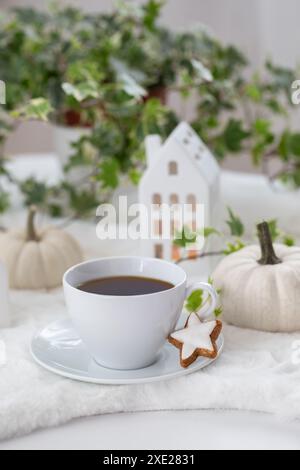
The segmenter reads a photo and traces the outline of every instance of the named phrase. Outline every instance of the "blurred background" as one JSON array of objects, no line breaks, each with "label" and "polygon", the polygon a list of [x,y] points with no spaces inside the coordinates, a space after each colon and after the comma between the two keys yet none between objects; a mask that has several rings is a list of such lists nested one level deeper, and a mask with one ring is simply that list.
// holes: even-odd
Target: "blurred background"
[{"label": "blurred background", "polygon": [[[258,220],[269,220],[273,239],[291,246],[300,238],[299,209],[300,165],[300,106],[293,101],[293,83],[300,90],[298,35],[299,0],[64,0],[56,1],[20,0],[0,0],[0,80],[6,82],[6,105],[0,108],[0,225],[9,226],[28,212],[26,233],[30,233],[37,207],[39,217],[71,232],[95,256],[111,253],[136,253],[137,243],[107,245],[95,237],[96,208],[103,203],[112,202],[117,209],[119,194],[128,195],[129,203],[138,201],[138,189],[148,162],[145,141],[149,135],[158,135],[164,142],[182,120],[187,121],[198,136],[188,128],[177,151],[167,156],[172,164],[168,173],[163,159],[157,163],[163,182],[161,190],[156,188],[156,177],[150,178],[148,203],[193,200],[205,205],[205,225],[231,235],[228,252],[237,251],[243,247],[242,236],[252,240]],[[188,243],[181,238],[182,230],[173,230],[175,241],[168,240],[173,261],[183,256]],[[193,190],[188,155],[199,162],[199,178],[195,178]],[[187,166],[177,164],[182,152],[187,158]],[[223,171],[219,172],[207,148],[211,151]],[[162,256],[160,243],[153,255]],[[203,274],[212,270],[203,263]],[[155,229],[161,231],[161,219]],[[192,269],[199,275],[198,264]]]},{"label": "blurred background", "polygon": [[[245,53],[249,61],[249,74],[261,67],[269,56],[278,65],[296,67],[300,55],[298,46],[300,5],[298,0],[184,0],[168,0],[162,11],[161,23],[175,30],[187,30],[197,23],[202,23],[225,44],[232,43]],[[46,152],[53,151],[53,138],[51,126],[38,123],[25,123],[9,137],[7,148],[9,153],[14,154],[32,152]],[[90,12],[111,11],[114,4],[113,0],[59,0],[58,4],[62,6],[69,5],[81,8]],[[229,155],[223,163],[226,168],[256,172],[261,170],[253,166],[247,155],[242,155],[238,159]],[[3,10],[17,6],[31,6],[41,9],[46,8],[48,2],[37,0],[0,0],[0,6]],[[191,112],[188,103],[179,109],[182,118],[189,118]],[[176,97],[169,96],[172,106],[179,107]]]}]

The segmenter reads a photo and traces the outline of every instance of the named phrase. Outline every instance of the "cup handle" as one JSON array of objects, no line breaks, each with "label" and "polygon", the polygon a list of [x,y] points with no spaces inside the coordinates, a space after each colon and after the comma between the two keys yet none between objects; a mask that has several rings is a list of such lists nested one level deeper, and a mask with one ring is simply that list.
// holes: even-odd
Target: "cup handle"
[{"label": "cup handle", "polygon": [[207,302],[207,306],[206,304],[198,313],[199,318],[203,320],[207,319],[214,311],[216,309],[218,302],[218,295],[216,291],[210,284],[203,282],[197,282],[192,284],[186,288],[186,298],[194,291],[200,289],[207,292],[209,294],[210,298],[210,302]]}]

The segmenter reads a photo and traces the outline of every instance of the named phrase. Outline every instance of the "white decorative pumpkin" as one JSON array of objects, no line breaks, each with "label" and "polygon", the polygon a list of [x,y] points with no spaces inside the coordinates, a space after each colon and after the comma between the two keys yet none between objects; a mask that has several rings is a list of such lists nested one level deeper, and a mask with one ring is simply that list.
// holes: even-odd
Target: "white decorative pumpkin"
[{"label": "white decorative pumpkin", "polygon": [[10,287],[16,289],[49,289],[57,287],[62,284],[62,277],[65,271],[73,265],[81,262],[83,258],[82,252],[80,247],[76,240],[70,235],[63,231],[53,227],[46,228],[38,233],[35,228],[34,221],[36,211],[36,207],[30,207],[26,230],[22,231],[18,230],[10,230],[0,234],[0,258],[6,266],[9,276]]},{"label": "white decorative pumpkin", "polygon": [[221,296],[224,318],[228,323],[241,327],[272,332],[291,332],[300,330],[300,247],[289,247],[278,244],[273,246],[268,224],[264,223],[258,226],[258,233],[260,241],[260,246],[249,246],[223,259],[213,274],[214,286],[221,290]]}]

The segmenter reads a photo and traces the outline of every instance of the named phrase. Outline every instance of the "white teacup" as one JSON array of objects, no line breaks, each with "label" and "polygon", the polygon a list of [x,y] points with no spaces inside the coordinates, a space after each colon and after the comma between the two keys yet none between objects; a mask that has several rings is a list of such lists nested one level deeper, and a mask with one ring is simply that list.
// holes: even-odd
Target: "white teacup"
[{"label": "white teacup", "polygon": [[[209,316],[215,308],[217,303],[217,294],[210,284],[199,282],[186,289],[187,277],[183,269],[176,265],[168,262],[152,258],[132,257],[115,257],[92,260],[73,267],[65,273],[63,281],[66,304],[73,323],[85,346],[97,363],[105,367],[115,369],[136,369],[146,367],[154,363],[169,334],[174,331],[182,310],[185,299],[193,290],[200,289],[205,291],[211,296],[211,301],[201,313],[202,318]],[[79,286],[88,281],[99,278],[115,277],[113,276],[137,276],[161,280],[170,283],[175,287],[160,292],[143,295],[129,296],[112,296],[89,293],[78,289]]]}]

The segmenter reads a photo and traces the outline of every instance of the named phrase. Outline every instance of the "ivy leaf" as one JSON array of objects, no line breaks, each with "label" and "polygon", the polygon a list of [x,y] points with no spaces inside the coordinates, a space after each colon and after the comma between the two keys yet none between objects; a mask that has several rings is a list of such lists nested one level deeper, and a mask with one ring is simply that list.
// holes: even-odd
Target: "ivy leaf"
[{"label": "ivy leaf", "polygon": [[84,101],[89,98],[98,98],[99,96],[99,92],[98,87],[96,82],[90,81],[89,81],[76,85],[74,85],[66,82],[62,84],[63,91],[67,94],[65,95],[71,96],[79,103]]},{"label": "ivy leaf", "polygon": [[251,152],[252,154],[252,160],[254,165],[259,165],[261,161],[263,156],[266,149],[266,144],[263,142],[257,142],[253,147]]},{"label": "ivy leaf", "polygon": [[67,192],[69,196],[69,202],[70,206],[74,211],[76,215],[84,216],[93,210],[98,206],[99,202],[95,195],[93,191],[86,189],[78,190],[73,186],[65,183],[64,188]]},{"label": "ivy leaf", "polygon": [[196,312],[201,308],[203,301],[203,291],[200,289],[193,291],[186,300],[185,305],[186,310],[190,313],[192,313]]},{"label": "ivy leaf", "polygon": [[0,213],[2,214],[6,212],[9,209],[10,205],[10,194],[4,191],[1,191],[0,194]]},{"label": "ivy leaf", "polygon": [[289,247],[291,247],[295,246],[295,242],[296,243],[294,238],[288,235],[284,235],[282,241],[283,244]]},{"label": "ivy leaf", "polygon": [[274,142],[274,135],[271,130],[271,122],[265,119],[258,119],[254,122],[253,126],[253,130],[255,135],[258,139],[258,142],[260,142],[263,144],[268,145]]},{"label": "ivy leaf", "polygon": [[227,243],[227,249],[226,249],[223,251],[224,255],[228,256],[229,255],[239,251],[245,247],[245,244],[240,240],[238,240],[234,243]]},{"label": "ivy leaf", "polygon": [[196,233],[191,231],[188,227],[184,227],[181,232],[177,232],[175,238],[173,242],[174,245],[182,248],[186,248],[189,244],[193,244],[196,243],[197,239],[198,238]]},{"label": "ivy leaf", "polygon": [[273,242],[274,242],[279,238],[281,234],[279,229],[278,228],[278,223],[276,219],[275,219],[268,221],[270,232]]},{"label": "ivy leaf", "polygon": [[63,209],[60,205],[53,203],[51,203],[47,205],[47,207],[48,211],[51,217],[56,218],[62,217],[63,213]]},{"label": "ivy leaf", "polygon": [[20,189],[24,197],[24,201],[26,206],[35,205],[39,206],[45,203],[47,196],[48,192],[48,188],[44,182],[38,181],[33,177],[29,177],[29,178],[20,183]]},{"label": "ivy leaf", "polygon": [[274,98],[271,98],[266,101],[266,106],[270,108],[274,113],[280,114],[286,116],[288,116],[288,113],[280,102]]},{"label": "ivy leaf", "polygon": [[290,90],[291,84],[295,79],[295,72],[288,68],[274,65],[272,62],[268,61],[266,63],[266,67],[268,71],[272,77],[272,82],[273,88],[272,86],[274,92],[283,91],[287,93],[290,97]]},{"label": "ivy leaf", "polygon": [[275,138],[273,133],[271,131],[271,122],[265,119],[260,118],[255,120],[253,124],[254,142],[255,142],[252,151],[253,160],[254,164],[259,164],[263,155],[267,149],[269,145],[273,143]]},{"label": "ivy leaf", "polygon": [[291,153],[295,156],[300,157],[300,133],[295,133],[290,136],[290,147]]},{"label": "ivy leaf", "polygon": [[139,184],[142,174],[141,176],[141,172],[136,169],[131,169],[129,172],[129,176],[130,180],[133,184],[137,186]]},{"label": "ivy leaf", "polygon": [[113,159],[105,159],[100,166],[99,174],[97,175],[96,179],[102,183],[103,190],[104,189],[115,189],[118,187],[119,181],[119,171],[120,169],[117,160]]},{"label": "ivy leaf", "polygon": [[216,318],[218,318],[222,315],[223,311],[223,307],[221,306],[219,307],[214,310],[214,314]]},{"label": "ivy leaf", "polygon": [[206,227],[206,229],[205,227],[201,233],[203,234],[204,238],[208,238],[213,235],[217,235],[219,236],[221,235],[219,231],[212,227]]},{"label": "ivy leaf", "polygon": [[278,223],[276,219],[275,219],[268,221],[268,223],[271,235],[273,242],[274,242],[279,239],[285,245],[290,247],[295,246],[295,241],[293,237],[289,235],[283,233],[278,227]]},{"label": "ivy leaf", "polygon": [[120,80],[122,85],[123,90],[130,96],[131,96],[136,99],[139,99],[144,97],[147,96],[148,92],[141,86],[138,83],[133,77],[126,73],[122,73],[120,76]]},{"label": "ivy leaf", "polygon": [[229,220],[226,221],[226,224],[229,226],[231,233],[232,236],[241,237],[244,235],[244,230],[245,232],[244,226],[240,218],[234,214],[231,208],[228,208]]},{"label": "ivy leaf", "polygon": [[11,115],[13,118],[17,119],[21,118],[29,120],[31,119],[35,119],[43,121],[48,121],[48,116],[53,110],[52,106],[47,99],[41,98],[37,98],[31,100],[24,106],[12,112]]},{"label": "ivy leaf", "polygon": [[198,60],[194,59],[191,62],[194,69],[200,79],[205,81],[206,82],[212,82],[213,80],[213,76],[210,70],[202,64],[203,63]]},{"label": "ivy leaf", "polygon": [[242,150],[242,145],[243,141],[249,137],[250,133],[243,129],[243,125],[242,121],[234,119],[230,119],[224,131],[223,137],[226,147],[228,151],[236,153]]},{"label": "ivy leaf", "polygon": [[155,24],[160,14],[161,9],[165,2],[163,1],[154,0],[150,0],[143,6],[144,16],[143,21],[144,25],[148,30],[153,31],[155,28]]},{"label": "ivy leaf", "polygon": [[284,131],[280,139],[280,141],[278,147],[278,153],[281,158],[286,161],[287,161],[290,155],[291,151],[291,139],[290,132],[286,130],[287,131]]},{"label": "ivy leaf", "polygon": [[[209,277],[207,282],[213,287],[215,287],[214,284],[213,278],[211,277]],[[221,289],[216,289],[216,291],[219,295],[221,293]]]},{"label": "ivy leaf", "polygon": [[258,85],[254,83],[249,83],[251,84],[246,85],[245,90],[246,95],[253,101],[257,103],[259,103],[261,100],[262,96],[262,92]]},{"label": "ivy leaf", "polygon": [[271,122],[265,119],[256,119],[256,120],[253,125],[253,126],[255,133],[265,137],[269,135],[270,134]]}]

